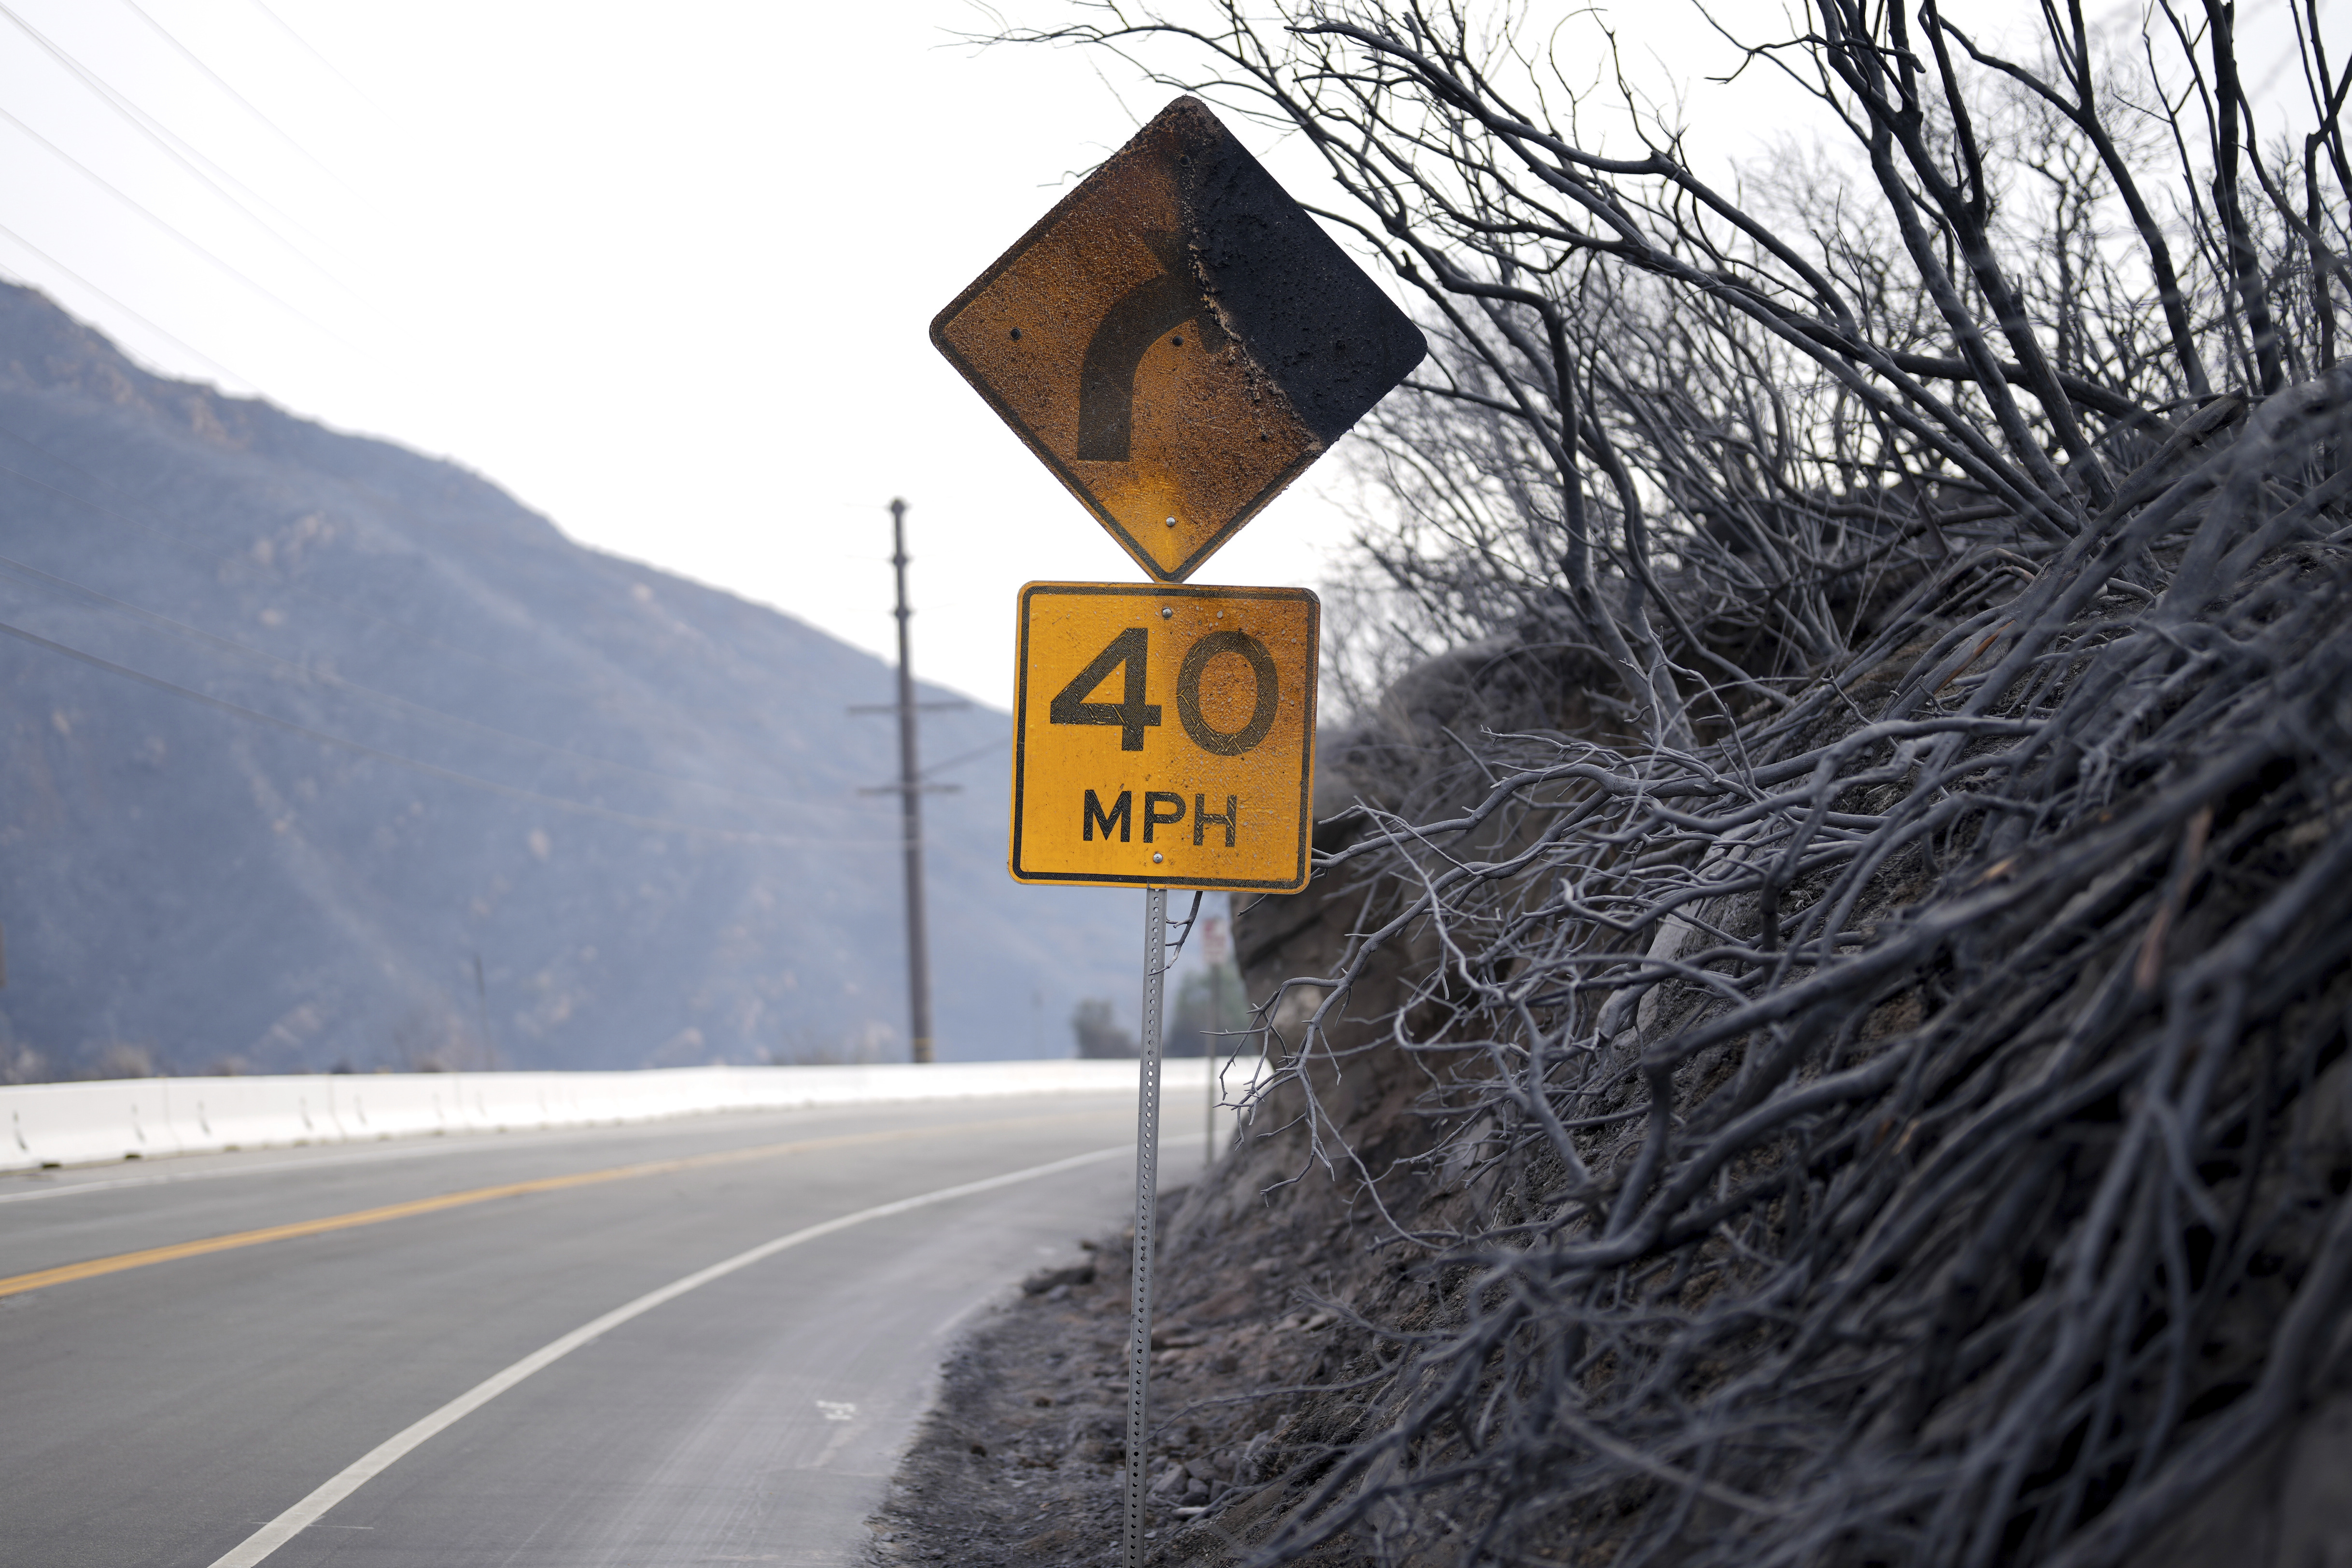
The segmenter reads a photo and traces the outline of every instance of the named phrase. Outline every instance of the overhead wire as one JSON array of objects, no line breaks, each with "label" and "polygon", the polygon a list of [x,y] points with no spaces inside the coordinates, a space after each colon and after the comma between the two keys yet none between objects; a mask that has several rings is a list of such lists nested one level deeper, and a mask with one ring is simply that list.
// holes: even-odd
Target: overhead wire
[{"label": "overhead wire", "polygon": [[[279,574],[277,584],[281,591],[313,602],[341,616],[366,620],[425,646],[473,661],[494,673],[538,684],[572,697],[593,700],[596,695],[549,677],[510,667],[477,651],[451,644],[421,630],[294,583]],[[245,573],[257,570],[251,560],[205,546],[187,537],[185,531],[138,520],[1,463],[0,475],[47,491],[117,523],[208,560]],[[19,433],[0,425],[0,434],[129,500],[136,500],[108,481],[71,463]]]},{"label": "overhead wire", "polygon": [[[362,298],[230,189],[232,184],[297,228],[304,226],[214,162],[116,89],[0,0],[0,14],[141,134],[331,285],[358,299]],[[346,347],[353,347],[331,330],[320,328]],[[219,177],[197,165],[208,165]]]},{"label": "overhead wire", "polygon": [[192,689],[1,621],[0,634],[122,678],[244,719],[289,731],[324,744],[405,767],[449,782],[572,813],[644,828],[766,847],[870,848],[902,847],[902,839],[852,840],[834,836],[804,837],[722,828],[626,812],[491,780],[357,741]]},{"label": "overhead wire", "polygon": [[436,709],[198,627],[1,554],[0,570],[128,615],[188,640],[289,671],[300,679],[385,704],[412,715],[544,752],[582,763],[655,782],[712,791],[795,811],[845,809],[642,768],[584,752]]},{"label": "overhead wire", "polygon": [[6,109],[0,107],[0,117],[127,206],[244,287],[305,324],[332,335],[327,327],[144,205]]},{"label": "overhead wire", "polygon": [[928,779],[933,774],[954,767],[997,751],[1006,749],[1011,744],[1009,737],[1001,737],[980,747],[971,749],[944,760],[926,765],[918,773],[918,779]]},{"label": "overhead wire", "polygon": [[230,383],[254,386],[254,383],[127,305],[14,230],[0,224],[0,237],[4,237],[132,320],[207,365]]},{"label": "overhead wire", "polygon": [[144,9],[136,0],[121,0],[144,24],[189,63],[299,156],[304,159],[356,199],[364,199],[327,164],[319,159]]},{"label": "overhead wire", "polygon": [[[635,767],[450,714],[204,630],[20,562],[0,557],[0,563],[19,577],[141,619],[170,633],[425,719],[528,747],[584,764],[670,784],[707,789],[768,805],[810,811],[812,804]],[[808,845],[851,842],[748,833],[627,813],[481,778],[202,693],[14,626],[0,625],[0,633],[204,705],[456,782],[569,811],[660,829],[765,844]],[[348,293],[352,292],[291,238],[229,189],[230,185],[298,229],[304,226],[133,102],[0,0],[0,14],[137,132],[323,279]],[[257,296],[339,342],[340,335],[157,214],[12,112],[0,107],[0,117],[119,202]],[[268,131],[349,193],[349,185],[136,2],[122,1],[150,29]],[[19,234],[0,225],[0,235],[231,381],[251,383],[121,301]],[[152,536],[163,531],[25,473],[0,467],[5,474]],[[539,679],[381,616],[355,612],[404,636],[484,663],[507,674]],[[362,98],[355,84],[261,0],[253,0],[265,17]],[[110,490],[116,488],[15,432],[1,433]],[[241,568],[250,563],[180,540],[172,542]],[[996,742],[927,768],[932,773],[996,749]],[[286,587],[351,615],[351,608],[289,583]]]},{"label": "overhead wire", "polygon": [[261,0],[252,0],[253,6],[288,37],[351,90],[354,96],[388,120],[392,117],[387,111],[297,30]]},{"label": "overhead wire", "polygon": [[[509,666],[484,654],[448,642],[406,624],[294,583],[280,574],[273,574],[278,589],[314,603],[342,616],[367,620],[398,636],[440,651],[470,660],[489,670],[512,679],[528,681],[576,700],[603,701],[610,693],[587,690],[557,679]],[[1,463],[0,477],[11,478],[66,500],[111,521],[162,541],[191,554],[242,573],[258,570],[249,558],[215,549],[190,538],[184,531],[130,516]],[[0,424],[0,435],[135,506],[140,501],[101,476],[90,472],[7,426]],[[668,705],[670,710],[706,719],[715,716]]]},{"label": "overhead wire", "polygon": [[0,2],[0,14],[139,133],[298,256],[316,267],[317,263],[259,214],[245,205],[245,198],[269,209],[290,226],[304,228],[300,221],[278,207],[107,81],[104,78],[31,24],[8,5]]}]

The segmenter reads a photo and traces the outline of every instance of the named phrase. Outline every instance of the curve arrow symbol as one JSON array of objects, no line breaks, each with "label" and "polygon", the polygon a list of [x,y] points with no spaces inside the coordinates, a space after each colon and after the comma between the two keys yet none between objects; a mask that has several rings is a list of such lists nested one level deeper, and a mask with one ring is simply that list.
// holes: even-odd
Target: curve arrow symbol
[{"label": "curve arrow symbol", "polygon": [[1203,348],[1212,352],[1222,346],[1224,333],[1183,263],[1181,250],[1169,236],[1144,237],[1163,267],[1160,273],[1129,289],[1108,310],[1091,336],[1081,367],[1076,457],[1080,461],[1129,461],[1135,378],[1143,355],[1163,334],[1197,319]]}]

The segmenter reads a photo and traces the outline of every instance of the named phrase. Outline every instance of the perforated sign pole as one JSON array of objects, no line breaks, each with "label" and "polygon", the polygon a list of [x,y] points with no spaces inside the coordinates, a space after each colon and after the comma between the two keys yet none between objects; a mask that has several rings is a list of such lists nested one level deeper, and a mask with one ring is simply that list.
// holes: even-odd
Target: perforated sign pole
[{"label": "perforated sign pole", "polygon": [[1130,1376],[1126,1456],[1124,1552],[1127,1568],[1140,1568],[1143,1554],[1149,1419],[1151,1295],[1155,1235],[1157,1157],[1160,1137],[1167,895],[1164,887],[1146,889],[1140,1034],[1135,1230],[1131,1280]]},{"label": "perforated sign pole", "polygon": [[1319,605],[1307,589],[1212,587],[1173,584],[1031,583],[1019,595],[1013,802],[1007,868],[1022,881],[1139,887],[1146,891],[1125,1514],[1126,1563],[1140,1568],[1149,1479],[1150,1325],[1156,1223],[1156,1168],[1161,1126],[1169,888],[1287,892],[1305,885],[1309,868]]}]

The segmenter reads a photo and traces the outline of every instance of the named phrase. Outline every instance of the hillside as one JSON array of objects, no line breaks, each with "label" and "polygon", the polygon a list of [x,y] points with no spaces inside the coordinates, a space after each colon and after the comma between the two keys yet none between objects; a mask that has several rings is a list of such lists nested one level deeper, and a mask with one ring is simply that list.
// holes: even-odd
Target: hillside
[{"label": "hillside", "polygon": [[[0,285],[0,914],[7,966],[0,1000],[0,1073],[23,1078],[144,1064],[181,1071],[478,1065],[588,1068],[905,1052],[896,802],[857,792],[896,775],[894,726],[845,709],[893,697],[888,667],[783,615],[576,543],[482,478],[383,442],[337,434],[266,405],[150,375],[33,290]],[[1002,871],[1006,716],[979,708],[926,717],[926,752],[963,791],[929,797],[935,980],[943,1058],[1064,1055],[1076,999],[1129,992],[1132,919],[1114,894],[1015,888]]]}]

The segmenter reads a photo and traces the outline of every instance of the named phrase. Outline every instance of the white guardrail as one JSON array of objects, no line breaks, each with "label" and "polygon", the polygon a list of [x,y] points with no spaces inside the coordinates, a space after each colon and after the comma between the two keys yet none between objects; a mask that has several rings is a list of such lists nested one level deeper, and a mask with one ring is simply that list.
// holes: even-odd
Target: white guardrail
[{"label": "white guardrail", "polygon": [[[1067,1059],[927,1064],[699,1068],[632,1070],[136,1079],[0,1087],[0,1172],[245,1149],[371,1141],[410,1136],[581,1127],[730,1110],[772,1110],[891,1101],[1134,1090],[1138,1069],[1134,1061]],[[1202,1103],[1208,1061],[1195,1058],[1165,1062],[1166,1115],[1181,1126],[1185,1090]],[[1235,1090],[1246,1083],[1251,1062],[1243,1059]]]}]

